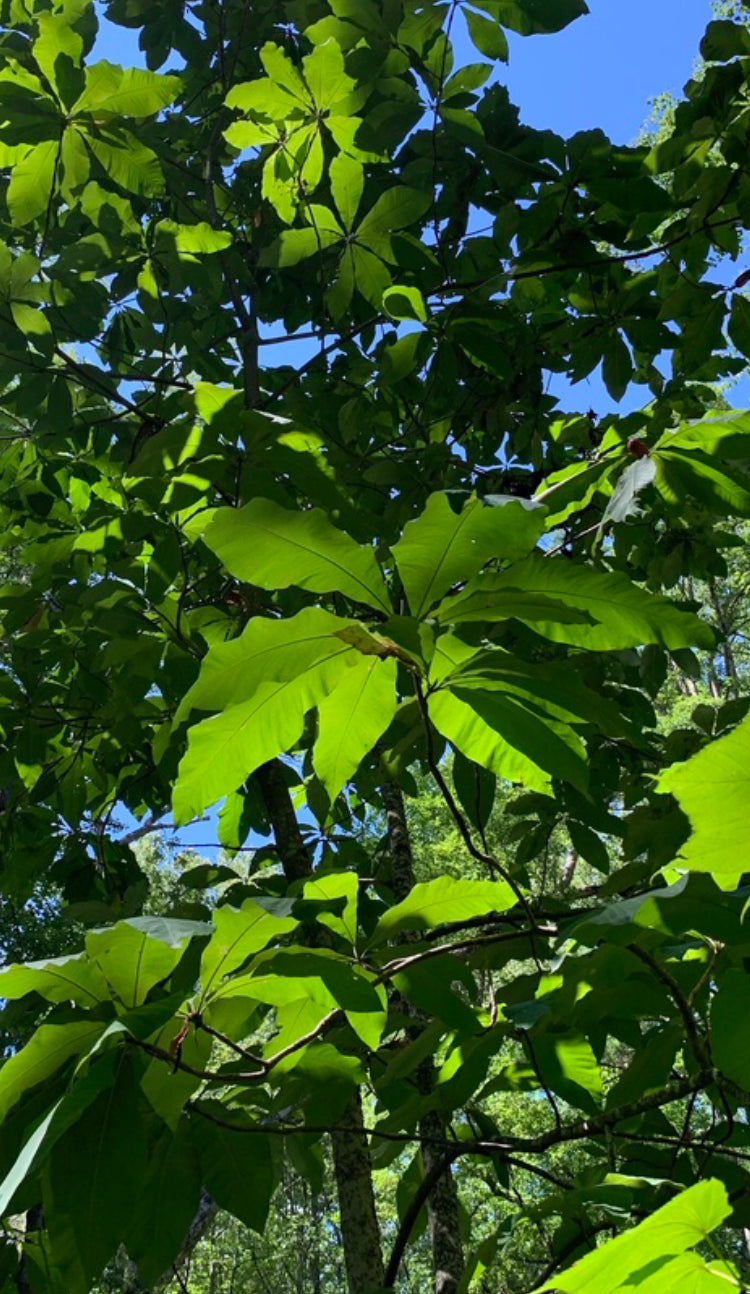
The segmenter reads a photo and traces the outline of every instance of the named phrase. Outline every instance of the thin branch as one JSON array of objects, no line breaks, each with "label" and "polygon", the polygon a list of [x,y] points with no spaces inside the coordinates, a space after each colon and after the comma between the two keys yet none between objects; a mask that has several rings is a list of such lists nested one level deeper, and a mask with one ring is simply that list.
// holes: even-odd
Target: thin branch
[{"label": "thin branch", "polygon": [[[533,1137],[509,1135],[495,1139],[479,1139],[451,1142],[438,1138],[426,1138],[416,1130],[412,1133],[391,1133],[377,1127],[357,1129],[365,1136],[405,1145],[427,1141],[441,1149],[452,1158],[470,1155],[489,1157],[510,1153],[543,1154],[558,1145],[593,1138],[610,1130],[626,1139],[632,1135],[614,1131],[618,1124],[670,1104],[721,1082],[721,1073],[712,1069],[678,1079],[659,1090],[616,1108],[586,1119],[563,1125]],[[252,1135],[325,1135],[336,1131],[351,1132],[351,1127],[334,1125],[286,1124],[239,1124],[218,1118],[197,1104],[188,1102],[186,1109],[229,1130]],[[226,1083],[236,1082],[237,1075],[227,1075],[221,1080]]]}]

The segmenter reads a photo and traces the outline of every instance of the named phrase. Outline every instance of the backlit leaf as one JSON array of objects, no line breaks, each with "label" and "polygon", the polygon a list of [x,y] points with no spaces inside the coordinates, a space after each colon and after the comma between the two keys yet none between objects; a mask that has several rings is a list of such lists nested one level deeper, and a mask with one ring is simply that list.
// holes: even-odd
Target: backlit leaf
[{"label": "backlit leaf", "polygon": [[218,511],[203,538],[231,573],[266,589],[285,588],[292,585],[320,593],[337,591],[357,601],[390,611],[390,602],[373,551],[357,544],[349,535],[333,526],[320,509],[294,513],[266,499],[257,498],[240,510],[224,509]]}]

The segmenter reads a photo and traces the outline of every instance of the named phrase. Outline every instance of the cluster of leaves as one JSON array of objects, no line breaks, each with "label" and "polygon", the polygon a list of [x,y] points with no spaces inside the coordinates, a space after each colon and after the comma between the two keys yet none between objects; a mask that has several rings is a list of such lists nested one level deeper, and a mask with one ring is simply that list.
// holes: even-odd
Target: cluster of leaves
[{"label": "cluster of leaves", "polygon": [[[113,0],[107,16],[139,31],[146,69],[91,62],[96,14],[83,0],[4,1],[0,53],[0,340],[2,534],[10,573],[0,589],[0,883],[17,904],[51,883],[87,931],[83,953],[3,970],[0,992],[33,1035],[0,1069],[0,1217],[28,1216],[25,1234],[0,1252],[0,1280],[85,1294],[122,1243],[149,1285],[179,1257],[202,1193],[260,1231],[285,1157],[315,1182],[325,1133],[350,1135],[359,1090],[370,1087],[370,1124],[356,1136],[385,1168],[415,1142],[422,1148],[400,1179],[400,1227],[388,1266],[348,1272],[352,1294],[394,1284],[419,1212],[455,1189],[453,1164],[487,1161],[501,1191],[556,1147],[580,1143],[581,1165],[480,1237],[451,1288],[474,1288],[525,1218],[555,1215],[554,1273],[601,1229],[655,1208],[701,1173],[724,1183],[665,1205],[670,1218],[703,1201],[706,1225],[647,1250],[647,1282],[736,1279],[681,1252],[723,1220],[726,1187],[735,1229],[750,1222],[745,1125],[750,1055],[736,1038],[748,991],[745,926],[747,699],[688,581],[721,581],[750,511],[750,415],[717,413],[714,383],[743,369],[750,350],[748,301],[710,276],[739,254],[750,219],[746,27],[724,19],[710,24],[702,47],[708,66],[675,110],[673,128],[652,147],[614,147],[600,131],[563,138],[524,127],[494,73],[513,33],[553,33],[587,11],[581,0],[483,0],[482,4],[298,0],[249,13],[243,0],[192,5]],[[262,836],[246,877],[225,866],[191,869],[171,914],[142,916],[149,878],[113,822],[124,807],[149,830],[171,812],[182,825],[221,802],[217,838],[231,852]],[[414,883],[403,800],[430,776],[470,857],[472,872]],[[681,732],[660,729],[655,706],[668,671],[690,678],[699,652],[711,661],[726,703]],[[598,370],[613,404],[641,385],[647,405],[625,415],[567,412],[547,389],[550,374],[577,381]],[[636,1282],[632,1238],[556,1282]],[[547,1122],[530,1136],[497,1125],[493,1097],[536,1091]],[[552,833],[566,832],[574,858],[565,894],[547,882]],[[512,817],[513,859],[493,855],[487,836],[495,801]],[[451,35],[459,6],[482,62],[455,67]],[[374,815],[386,825],[381,847],[362,836]],[[263,355],[289,345],[296,362],[264,365]]]}]

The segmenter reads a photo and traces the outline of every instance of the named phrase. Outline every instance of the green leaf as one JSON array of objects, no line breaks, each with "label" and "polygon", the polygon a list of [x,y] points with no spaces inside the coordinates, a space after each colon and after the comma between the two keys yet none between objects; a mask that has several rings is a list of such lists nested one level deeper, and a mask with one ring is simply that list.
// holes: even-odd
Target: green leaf
[{"label": "green leaf", "polygon": [[46,212],[51,199],[55,177],[58,141],[45,141],[34,146],[25,157],[14,165],[7,191],[7,203],[12,220],[20,226],[24,226]]},{"label": "green leaf", "polygon": [[696,499],[708,511],[725,518],[726,514],[743,517],[750,517],[750,478],[733,467],[730,473],[722,470],[709,455],[699,450],[688,452],[666,449],[654,455],[657,474],[657,487],[662,495],[669,503],[684,507],[686,499]]},{"label": "green leaf", "polygon": [[97,134],[86,133],[87,145],[107,174],[127,192],[143,196],[157,196],[164,192],[164,179],[159,160],[155,152],[139,141],[132,132],[118,128],[117,132],[100,130]]},{"label": "green leaf", "polygon": [[174,1133],[163,1134],[149,1158],[149,1165],[135,1214],[130,1223],[125,1243],[129,1258],[137,1264],[140,1277],[148,1288],[155,1286],[166,1273],[180,1252],[199,1204],[201,1191],[200,1168],[188,1121],[183,1118]]},{"label": "green leaf", "polygon": [[463,810],[474,826],[481,831],[485,830],[490,818],[495,799],[496,787],[496,778],[484,768],[467,759],[461,752],[457,752],[453,759],[452,775],[457,796]]},{"label": "green leaf", "polygon": [[715,1064],[722,1074],[745,1090],[750,1090],[750,1035],[739,1023],[745,1019],[750,988],[750,979],[743,969],[729,969],[720,982],[719,989],[711,1003],[711,1052]]},{"label": "green leaf", "polygon": [[[594,651],[617,650],[655,642],[672,651],[689,645],[713,649],[714,636],[710,627],[693,614],[681,610],[665,598],[651,594],[634,584],[621,572],[604,572],[575,564],[568,559],[534,556],[500,573],[486,573],[473,580],[463,592],[443,603],[436,615],[445,623],[459,623],[463,620],[492,620],[512,617],[529,622],[537,632],[556,642],[567,643]],[[540,614],[539,597],[556,600],[566,609],[586,615],[593,621],[588,625],[571,623],[551,610],[547,620]],[[524,604],[527,599],[531,614],[524,614]]]},{"label": "green leaf", "polygon": [[417,288],[401,285],[393,285],[383,293],[383,308],[392,318],[400,320],[415,320],[426,323],[428,317],[427,310],[422,294]]},{"label": "green leaf", "polygon": [[515,904],[515,897],[510,887],[504,882],[461,880],[444,875],[428,882],[416,884],[406,899],[391,908],[381,916],[370,941],[374,944],[393,938],[404,930],[430,930],[443,925],[506,911]]},{"label": "green leaf", "polygon": [[[200,1102],[191,1118],[191,1135],[198,1152],[203,1180],[211,1197],[219,1207],[226,1210],[258,1234],[263,1233],[275,1184],[275,1177],[269,1137],[258,1129],[242,1132],[247,1123],[217,1102]],[[208,1116],[221,1121],[226,1127],[210,1121]],[[203,1111],[207,1117],[200,1117],[198,1111]]]},{"label": "green leaf", "polygon": [[103,1032],[106,1026],[100,1021],[85,1020],[61,1024],[42,1024],[23,1047],[4,1062],[0,1068],[0,1121],[25,1092],[51,1076],[69,1059],[89,1049]]},{"label": "green leaf", "polygon": [[577,18],[589,13],[588,5],[582,0],[488,0],[476,6],[492,13],[500,23],[524,36],[536,34],[546,34],[560,31]]},{"label": "green leaf", "polygon": [[744,23],[727,20],[709,22],[700,47],[701,57],[707,61],[727,61],[737,56],[750,54],[750,35]]},{"label": "green leaf", "polygon": [[404,228],[419,221],[432,203],[432,197],[430,192],[401,186],[397,186],[388,190],[379,198],[360,223],[356,230],[357,241],[379,252],[382,240],[387,240],[389,234]]},{"label": "green leaf", "polygon": [[508,43],[506,35],[499,23],[484,17],[469,9],[464,9],[464,14],[470,39],[479,52],[489,58],[508,63]]},{"label": "green leaf", "polygon": [[583,1036],[574,1033],[558,1034],[545,1032],[534,1035],[533,1042],[534,1057],[545,1085],[574,1107],[594,1114],[601,1104],[602,1086],[601,1072],[590,1044]]},{"label": "green leaf", "polygon": [[[202,1084],[200,1078],[183,1070],[173,1071],[173,1067],[162,1058],[154,1056],[141,1079],[141,1089],[147,1102],[168,1128],[175,1130],[178,1126],[186,1104]],[[190,1028],[181,1043],[180,1058],[184,1064],[199,1072],[208,1068],[212,1049],[212,1038],[204,1032]],[[158,1032],[149,1035],[149,1042],[163,1051],[169,1053],[173,1050],[175,1038],[180,1036],[185,1023],[186,1010],[185,1005],[181,1003],[177,1014],[172,1016]]]},{"label": "green leaf", "polygon": [[104,1089],[112,1085],[116,1067],[120,1059],[118,1051],[107,1052],[87,1069],[83,1077],[78,1077],[71,1087],[36,1127],[0,1185],[0,1217],[6,1217],[12,1210],[15,1195],[24,1182],[36,1174],[56,1143],[65,1132],[76,1123],[82,1114]]},{"label": "green leaf", "polygon": [[729,337],[743,356],[750,356],[750,301],[745,297],[735,293],[732,299],[731,313],[728,327]]},{"label": "green leaf", "polygon": [[640,515],[642,511],[638,497],[654,480],[657,474],[657,462],[649,456],[635,461],[620,475],[612,495],[608,503],[602,519],[602,527],[609,521],[619,523]]},{"label": "green leaf", "polygon": [[332,195],[345,230],[351,230],[360,204],[364,181],[364,171],[361,163],[340,152],[332,161],[329,168],[329,176]]},{"label": "green leaf", "polygon": [[76,1123],[54,1146],[44,1185],[45,1211],[53,1254],[65,1255],[72,1238],[73,1250],[70,1259],[82,1267],[85,1278],[93,1284],[119,1245],[127,1222],[140,1196],[147,1163],[145,1130],[140,1105],[138,1084],[129,1053],[123,1050],[120,1054],[115,1081],[109,1090],[101,1094]]},{"label": "green leaf", "polygon": [[10,966],[0,971],[0,997],[11,1000],[19,998],[30,992],[36,992],[47,1001],[58,1003],[69,1001],[90,1007],[97,1002],[109,1000],[109,992],[107,984],[98,967],[81,955],[74,957],[62,957]]},{"label": "green leaf", "polygon": [[309,107],[310,97],[308,89],[293,63],[280,47],[273,42],[267,41],[260,50],[260,57],[264,68],[271,80],[284,89],[302,106]]},{"label": "green leaf", "polygon": [[86,82],[84,90],[71,108],[71,115],[94,112],[98,115],[102,113],[133,118],[143,118],[153,115],[173,102],[179,94],[181,87],[181,78],[174,75],[163,75],[137,68],[123,68],[103,60],[86,68]]},{"label": "green leaf", "polygon": [[320,704],[337,685],[346,671],[355,650],[351,649],[338,658],[330,657],[291,680],[262,682],[248,700],[231,706],[221,713],[190,728],[188,736],[188,749],[180,764],[172,799],[175,822],[181,824],[202,813],[204,809],[225,795],[236,791],[260,765],[291,749],[301,738],[306,713]]},{"label": "green leaf", "polygon": [[323,249],[337,243],[343,236],[343,231],[332,228],[330,224],[326,227],[320,227],[286,230],[282,232],[277,240],[264,250],[260,258],[260,263],[265,266],[292,267],[313,256]]},{"label": "green leaf", "polygon": [[33,45],[33,56],[52,87],[60,92],[66,83],[66,63],[72,68],[79,68],[83,53],[83,38],[73,29],[66,15],[55,13],[40,13],[38,17],[39,35]]},{"label": "green leaf", "polygon": [[680,862],[692,870],[709,872],[723,889],[733,889],[741,874],[750,869],[750,823],[747,810],[750,792],[750,716],[729,734],[711,743],[686,762],[674,764],[660,775],[656,786],[660,792],[674,794],[689,821],[692,834],[680,852]]},{"label": "green leaf", "polygon": [[359,545],[347,534],[333,526],[322,510],[290,511],[267,499],[255,498],[242,509],[219,509],[203,537],[231,574],[267,589],[298,587],[318,593],[339,592],[350,598],[390,613],[392,608],[373,550]]},{"label": "green leaf", "polygon": [[318,735],[313,752],[313,766],[317,775],[323,783],[332,803],[355,772],[364,756],[372,749],[393,718],[398,705],[396,690],[396,664],[394,660],[381,660],[376,656],[363,656],[346,674],[338,685],[318,706]]},{"label": "green leaf", "polygon": [[312,95],[315,105],[319,112],[326,111],[351,93],[356,87],[356,82],[345,72],[343,52],[335,40],[331,39],[324,43],[316,46],[311,53],[305,56],[302,61],[305,79]]},{"label": "green leaf", "polygon": [[213,229],[205,220],[188,225],[169,220],[161,220],[156,225],[154,231],[157,240],[169,246],[173,246],[179,255],[189,255],[212,254],[226,249],[232,245],[232,237],[231,232]]},{"label": "green leaf", "polygon": [[584,747],[572,730],[561,724],[541,718],[511,696],[457,687],[435,692],[429,698],[430,718],[440,732],[469,759],[508,781],[521,783],[544,794],[550,794],[550,778],[556,777],[586,791],[588,776]]},{"label": "green leaf", "polygon": [[126,1006],[132,1008],[143,1002],[153,986],[168,977],[178,964],[189,941],[195,934],[203,932],[207,928],[199,923],[145,917],[122,921],[107,929],[89,932],[85,938],[88,955],[101,971],[112,988]]},{"label": "green leaf", "polygon": [[495,504],[483,502],[475,497],[470,498],[459,513],[452,510],[446,493],[431,494],[422,516],[407,524],[402,536],[392,549],[414,616],[421,616],[456,583],[471,577],[491,558],[511,560],[530,552],[543,531],[546,512],[543,508],[512,499],[502,499]]},{"label": "green leaf", "polygon": [[658,1259],[680,1254],[689,1248],[702,1242],[731,1212],[725,1187],[720,1182],[709,1179],[688,1188],[637,1226],[587,1254],[569,1271],[559,1274],[537,1289],[534,1294],[557,1291],[561,1294],[610,1294],[624,1284],[632,1274]]},{"label": "green leaf", "polygon": [[609,856],[605,845],[597,833],[585,824],[574,820],[567,823],[573,849],[591,866],[605,875],[609,873]]},{"label": "green leaf", "polygon": [[354,946],[357,939],[357,918],[359,887],[359,877],[353,872],[332,872],[305,883],[303,894],[306,899],[319,900],[344,900],[343,913],[339,916],[326,912],[320,912],[316,919]]},{"label": "green leaf", "polygon": [[338,617],[320,607],[310,607],[287,619],[276,620],[259,617],[252,618],[239,638],[219,643],[210,649],[202,663],[198,679],[182,699],[174,720],[177,724],[192,710],[222,710],[250,699],[261,685],[273,681],[292,681],[305,674],[331,665],[336,672],[344,663],[353,666],[358,663],[358,655],[346,634],[349,629],[356,629],[357,622]]},{"label": "green leaf", "polygon": [[633,366],[629,350],[619,333],[615,332],[607,339],[602,368],[602,375],[605,386],[613,399],[618,402],[623,398],[633,375]]},{"label": "green leaf", "polygon": [[216,998],[238,996],[249,998],[274,1006],[287,1006],[306,998],[327,1011],[340,1009],[358,1036],[373,1050],[378,1047],[386,1021],[387,1001],[384,988],[372,982],[374,977],[330,950],[322,949],[312,952],[294,949],[274,951],[256,958],[251,969],[247,974],[225,980],[216,991]]},{"label": "green leaf", "polygon": [[213,993],[223,977],[232,973],[254,954],[267,946],[272,940],[295,929],[299,923],[294,917],[277,915],[268,911],[250,899],[238,910],[227,907],[216,908],[213,919],[215,931],[202,956],[200,974],[203,998]]}]

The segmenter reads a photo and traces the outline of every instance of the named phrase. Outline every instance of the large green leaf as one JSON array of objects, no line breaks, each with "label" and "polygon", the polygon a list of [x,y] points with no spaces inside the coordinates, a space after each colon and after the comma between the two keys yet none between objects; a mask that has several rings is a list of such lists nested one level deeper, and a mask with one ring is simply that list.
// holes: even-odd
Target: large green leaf
[{"label": "large green leaf", "polygon": [[217,987],[223,977],[230,974],[243,964],[250,956],[266,947],[271,940],[296,928],[298,923],[295,918],[285,915],[279,915],[260,906],[251,899],[245,902],[240,910],[227,907],[219,907],[214,914],[215,933],[202,954],[200,974],[203,998],[208,997]]},{"label": "large green leaf", "polygon": [[359,545],[347,534],[333,526],[321,510],[290,511],[267,499],[256,498],[242,509],[219,509],[204,535],[205,541],[231,573],[263,588],[274,589],[295,586],[318,593],[339,592],[354,600],[390,612],[391,606],[373,550]]},{"label": "large green leaf", "polygon": [[331,656],[290,681],[263,682],[248,700],[194,726],[189,731],[187,752],[181,762],[173,793],[173,813],[177,823],[186,822],[225,795],[237,790],[260,765],[291,749],[301,737],[306,713],[325,699],[347,671],[348,658]]},{"label": "large green leaf", "polygon": [[[567,722],[588,721],[610,733],[634,739],[637,735],[617,704],[604,694],[586,686],[578,675],[572,673],[567,666],[526,661],[500,648],[487,651],[479,651],[459,660],[449,674],[439,672],[440,682],[449,679],[452,686],[463,689],[498,690],[516,697],[533,710]],[[443,635],[437,640],[435,656],[445,668],[448,653],[456,653],[456,644],[460,643],[459,651],[467,646],[452,635]]]},{"label": "large green leaf", "polygon": [[508,781],[517,782],[544,793],[550,793],[550,778],[555,777],[567,781],[583,790],[587,788],[588,775],[583,744],[570,728],[550,718],[542,718],[512,696],[478,689],[457,687],[434,692],[429,699],[429,717],[441,733],[468,758]]},{"label": "large green leaf", "polygon": [[38,1125],[27,1141],[0,1185],[0,1218],[13,1211],[13,1201],[17,1191],[27,1179],[37,1172],[61,1136],[78,1121],[82,1114],[104,1089],[112,1085],[120,1057],[118,1052],[112,1050],[103,1054],[87,1071],[83,1076],[78,1078]]},{"label": "large green leaf", "polygon": [[406,899],[392,907],[381,916],[371,939],[373,944],[392,938],[404,930],[428,930],[444,925],[494,913],[502,913],[514,905],[515,898],[510,886],[503,882],[464,880],[443,875],[431,881],[416,884]]},{"label": "large green leaf", "polygon": [[107,984],[98,967],[80,955],[73,957],[62,957],[8,966],[0,972],[0,997],[12,1000],[34,991],[48,1001],[57,1003],[71,1001],[84,1006],[93,1006],[96,1002],[110,999]]},{"label": "large green leaf", "polygon": [[744,970],[738,968],[729,970],[724,976],[711,1005],[711,1049],[714,1063],[723,1074],[746,1091],[750,1090],[750,1036],[744,1027],[738,1023],[745,1020],[750,992],[750,979]]},{"label": "large green leaf", "polygon": [[432,197],[428,191],[400,186],[386,190],[363,218],[356,230],[357,241],[381,254],[389,254],[390,245],[388,235],[404,228],[418,220],[431,205]]},{"label": "large green leaf", "polygon": [[530,552],[544,529],[545,509],[516,499],[496,500],[492,505],[472,496],[459,512],[452,510],[447,494],[437,493],[431,496],[422,515],[407,525],[393,552],[413,615],[421,616],[455,584],[471,578],[490,559],[513,560]]},{"label": "large green leaf", "polygon": [[601,1102],[602,1088],[601,1073],[591,1046],[587,1039],[576,1033],[557,1034],[550,1032],[543,1032],[533,1037],[533,1054],[545,1086],[576,1108],[592,1113],[596,1112]]},{"label": "large green leaf", "polygon": [[372,749],[393,718],[398,704],[396,689],[396,660],[382,660],[375,656],[362,656],[353,668],[349,669],[339,684],[318,706],[318,734],[313,753],[313,767],[333,801],[356,770],[364,756]]},{"label": "large green leaf", "polygon": [[89,932],[85,938],[88,955],[101,971],[116,994],[127,1007],[134,1007],[143,1002],[153,986],[168,977],[178,964],[189,941],[195,934],[205,932],[206,927],[198,923],[178,921],[170,922],[160,918],[134,918],[116,923],[113,927]]},{"label": "large green leaf", "polygon": [[62,1267],[70,1257],[71,1269],[80,1266],[87,1281],[93,1284],[118,1247],[131,1214],[140,1197],[147,1164],[146,1138],[137,1079],[130,1054],[123,1049],[120,1053],[114,1084],[91,1104],[54,1147],[44,1182],[44,1203],[52,1250]]},{"label": "large green leaf", "polygon": [[59,1024],[42,1024],[20,1050],[4,1061],[0,1070],[0,1122],[25,1091],[51,1077],[69,1059],[89,1049],[104,1031],[106,1025],[98,1020],[78,1020]]},{"label": "large green leaf", "polygon": [[[567,559],[546,558],[535,555],[499,573],[485,573],[479,576],[462,592],[444,602],[436,614],[446,624],[477,620],[498,620],[511,617],[527,621],[539,633],[557,642],[567,643],[592,650],[617,650],[655,642],[672,651],[692,645],[711,649],[715,642],[713,631],[695,615],[680,609],[665,598],[648,593],[619,572],[604,572],[575,564]],[[557,600],[565,609],[586,614],[592,623],[585,625],[571,622],[563,611],[558,620],[552,604],[546,608],[539,598]],[[525,615],[524,604],[527,598],[529,610]]]},{"label": "large green leaf", "polygon": [[290,681],[318,668],[347,664],[353,666],[359,663],[359,655],[350,642],[340,635],[356,626],[356,622],[337,617],[319,607],[310,607],[287,619],[255,617],[249,621],[241,636],[228,642],[220,642],[210,649],[203,661],[198,679],[182,700],[174,718],[177,723],[192,710],[222,710],[250,699],[262,683]]},{"label": "large green leaf", "polygon": [[92,113],[102,113],[135,118],[151,116],[174,101],[182,87],[179,76],[167,76],[137,68],[124,68],[103,61],[87,67],[85,88],[71,109],[71,114]]},{"label": "large green leaf", "polygon": [[674,794],[690,822],[692,833],[680,854],[681,861],[692,870],[710,872],[722,888],[733,889],[741,874],[750,868],[750,820],[747,815],[750,792],[750,716],[731,733],[710,744],[686,762],[673,765],[662,773],[657,784],[659,791]]},{"label": "large green leaf", "polygon": [[545,34],[559,31],[577,18],[590,13],[585,0],[487,0],[487,2],[477,4],[478,8],[486,9],[503,25],[525,36],[536,34]]},{"label": "large green leaf", "polygon": [[383,987],[373,985],[371,976],[342,957],[327,949],[312,951],[293,949],[269,952],[256,958],[251,969],[245,974],[224,980],[215,993],[216,998],[237,996],[253,999],[276,1007],[285,1006],[306,999],[327,1011],[340,1009],[360,1038],[372,1049],[377,1048],[385,1025],[387,1002]]},{"label": "large green leaf", "polygon": [[39,34],[33,45],[34,58],[52,87],[60,90],[65,82],[66,67],[79,68],[83,51],[83,41],[81,35],[74,30],[67,16],[59,13],[41,13],[38,18]]},{"label": "large green leaf", "polygon": [[174,1133],[163,1134],[150,1158],[137,1207],[128,1229],[126,1244],[128,1255],[137,1265],[142,1280],[149,1288],[154,1286],[168,1271],[181,1249],[200,1200],[201,1180],[198,1158],[187,1119],[182,1119]]},{"label": "large green leaf", "polygon": [[353,872],[329,872],[305,883],[303,894],[305,898],[321,900],[343,900],[344,904],[341,914],[322,912],[318,914],[317,920],[341,936],[352,945],[356,944],[357,934],[357,919],[359,888],[359,877]]},{"label": "large green leaf", "polygon": [[578,1261],[572,1269],[554,1277],[533,1293],[558,1291],[562,1294],[609,1294],[623,1286],[632,1275],[657,1260],[681,1253],[704,1240],[731,1212],[725,1187],[719,1181],[707,1180],[688,1188],[636,1227],[601,1246]]},{"label": "large green leaf", "polygon": [[[199,1107],[208,1117],[201,1117],[196,1113],[191,1119],[191,1135],[198,1152],[203,1180],[213,1200],[259,1234],[263,1232],[275,1183],[273,1159],[268,1135],[259,1129],[244,1133],[231,1127],[233,1120],[242,1128],[243,1122],[217,1102],[203,1102]],[[229,1127],[210,1121],[211,1116],[220,1120]]]},{"label": "large green leaf", "polygon": [[164,192],[164,178],[159,160],[155,152],[142,142],[130,131],[118,127],[117,129],[101,130],[95,134],[87,132],[86,143],[102,167],[115,182],[128,192],[143,196],[155,196]]},{"label": "large green leaf", "polygon": [[25,225],[46,212],[51,199],[55,179],[58,141],[44,141],[34,146],[13,168],[7,192],[7,202],[12,219],[19,225]]}]

